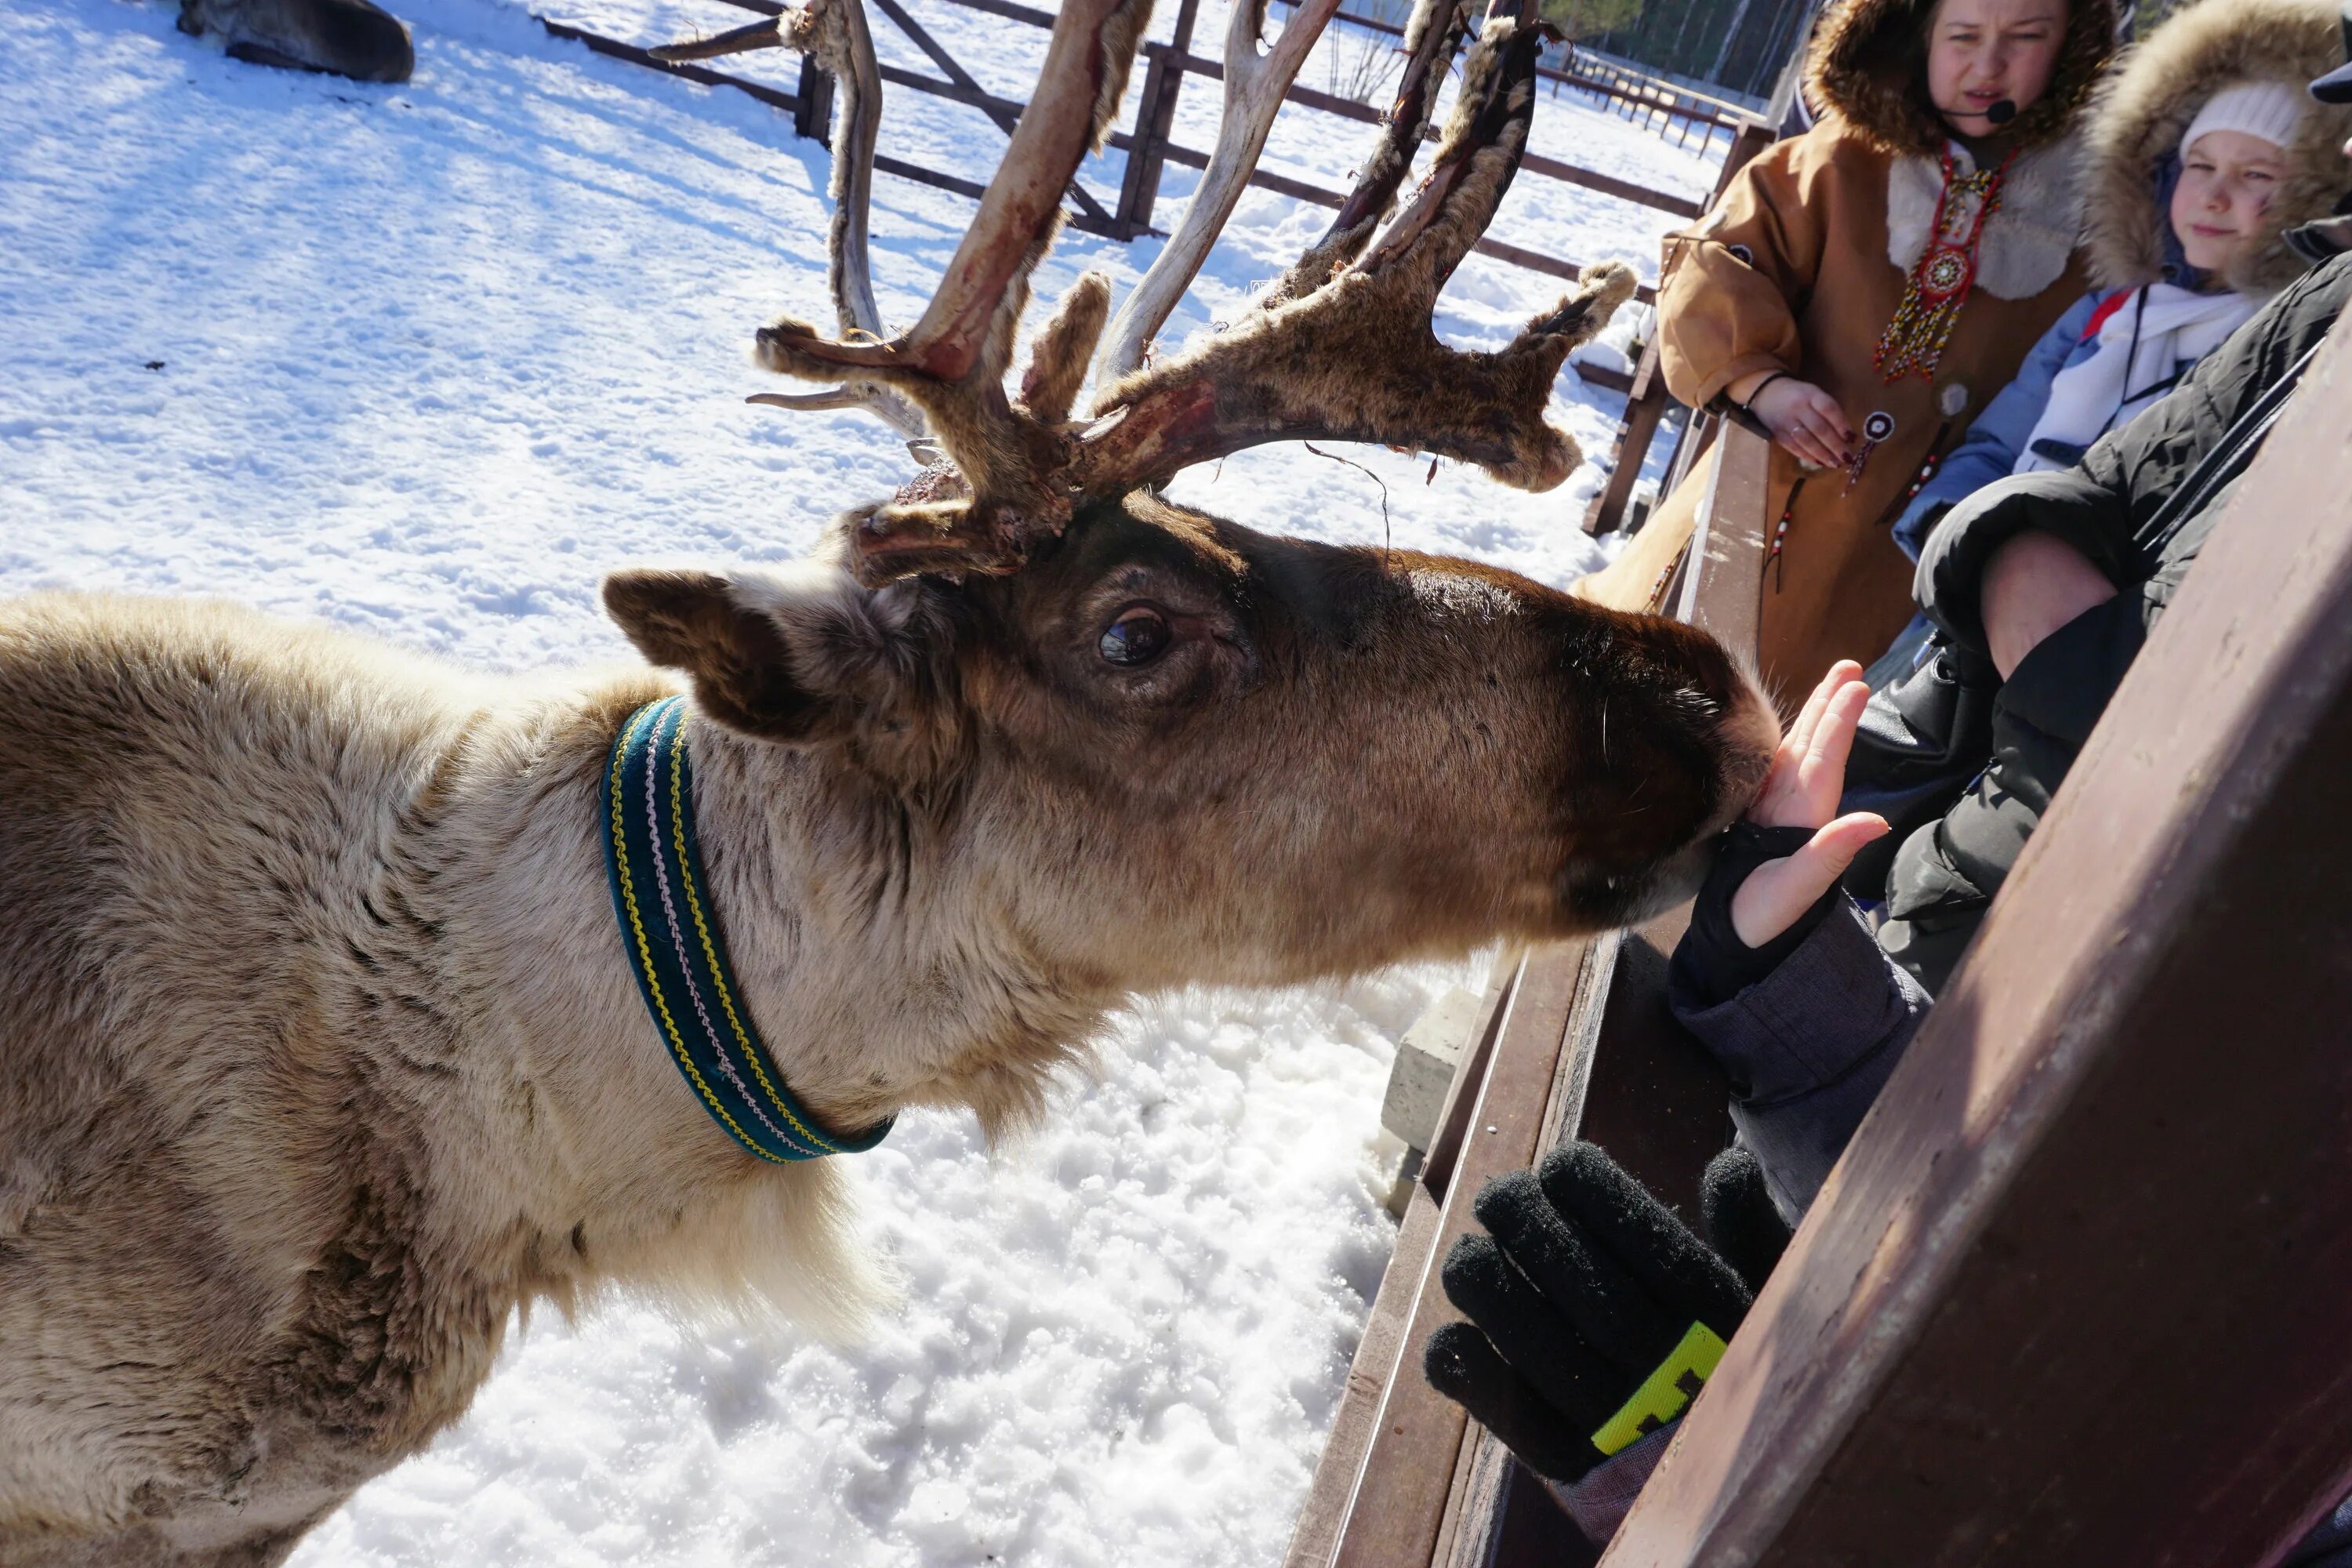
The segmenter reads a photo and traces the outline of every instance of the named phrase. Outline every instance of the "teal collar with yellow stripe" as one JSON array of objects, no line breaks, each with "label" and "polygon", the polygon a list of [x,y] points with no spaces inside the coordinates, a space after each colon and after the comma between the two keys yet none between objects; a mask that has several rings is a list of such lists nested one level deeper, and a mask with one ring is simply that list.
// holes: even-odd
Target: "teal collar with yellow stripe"
[{"label": "teal collar with yellow stripe", "polygon": [[632,971],[646,1007],[683,1079],[710,1116],[744,1148],[763,1159],[782,1163],[869,1151],[890,1131],[889,1119],[849,1139],[832,1136],[792,1092],[742,1007],[713,909],[696,833],[692,770],[684,739],[687,700],[675,695],[639,708],[624,725],[611,752],[604,795],[604,847],[611,894]]}]

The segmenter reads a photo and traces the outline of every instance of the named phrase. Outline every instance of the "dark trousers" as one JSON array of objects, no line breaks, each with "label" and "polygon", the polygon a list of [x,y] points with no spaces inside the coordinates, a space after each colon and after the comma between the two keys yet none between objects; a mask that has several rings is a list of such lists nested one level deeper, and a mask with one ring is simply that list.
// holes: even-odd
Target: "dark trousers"
[{"label": "dark trousers", "polygon": [[2051,634],[2023,659],[1995,698],[1992,715],[1992,755],[1986,768],[1945,816],[1915,830],[1896,852],[1889,875],[1886,919],[1878,934],[1883,950],[1933,995],[1940,993],[1981,924],[1988,905],[2012,869],[2092,730],[2146,638],[2145,605],[2138,592],[2127,590]]}]

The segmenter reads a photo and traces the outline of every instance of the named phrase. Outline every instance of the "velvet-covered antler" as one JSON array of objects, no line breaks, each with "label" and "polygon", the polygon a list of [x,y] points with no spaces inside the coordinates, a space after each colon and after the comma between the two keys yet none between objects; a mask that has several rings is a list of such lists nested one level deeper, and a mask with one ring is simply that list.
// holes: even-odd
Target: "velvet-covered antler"
[{"label": "velvet-covered antler", "polygon": [[[917,573],[1004,573],[1067,525],[1080,501],[1164,483],[1183,468],[1269,441],[1325,437],[1409,447],[1475,462],[1506,483],[1538,491],[1561,482],[1579,460],[1575,446],[1543,417],[1566,353],[1598,331],[1633,288],[1633,273],[1616,264],[1588,269],[1580,286],[1497,352],[1459,352],[1438,342],[1430,321],[1440,290],[1490,222],[1524,153],[1542,30],[1529,0],[1500,0],[1465,63],[1461,90],[1430,172],[1403,210],[1373,239],[1408,173],[1447,66],[1469,24],[1465,0],[1421,0],[1408,31],[1405,78],[1378,143],[1333,226],[1239,323],[1151,366],[1115,376],[1105,367],[1090,420],[1068,417],[1108,317],[1109,284],[1099,273],[1082,276],[1035,342],[1017,400],[1004,384],[1033,271],[1058,228],[1060,195],[1114,117],[1148,14],[1149,0],[1067,0],[1057,18],[1035,96],[922,319],[900,336],[824,335],[807,322],[780,320],[757,334],[761,363],[781,373],[839,384],[816,399],[849,399],[870,388],[919,406],[947,457],[884,502],[856,513],[850,533],[857,572],[871,584]],[[1263,0],[1248,0],[1228,37],[1228,113],[1239,102],[1254,121],[1231,132],[1234,192],[1254,165],[1275,105],[1333,6],[1310,0],[1270,52],[1257,54]],[[1150,335],[1174,302],[1155,298],[1121,317]],[[1191,254],[1155,277],[1187,285],[1201,258]],[[1227,212],[1195,197],[1209,239]],[[1115,326],[1103,367],[1119,365],[1123,328]]]}]

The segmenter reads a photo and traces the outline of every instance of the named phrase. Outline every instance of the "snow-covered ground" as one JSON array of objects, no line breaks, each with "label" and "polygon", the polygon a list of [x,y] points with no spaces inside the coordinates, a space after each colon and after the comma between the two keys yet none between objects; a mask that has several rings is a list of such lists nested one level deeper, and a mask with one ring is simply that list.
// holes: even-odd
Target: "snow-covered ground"
[{"label": "snow-covered ground", "polygon": [[[166,0],[0,3],[0,594],[47,585],[226,595],[489,666],[610,659],[626,651],[594,609],[599,574],[632,559],[777,559],[800,552],[840,504],[887,490],[904,460],[880,427],[854,414],[789,416],[745,406],[764,383],[744,353],[750,327],[782,310],[827,318],[819,249],[827,155],[742,95],[707,90],[554,41],[508,0],[405,0],[419,68],[411,84],[367,87],[232,63],[177,33]],[[619,1309],[572,1330],[542,1318],[510,1350],[473,1415],[317,1531],[297,1560],[325,1563],[1269,1563],[1279,1555],[1390,1244],[1377,1107],[1394,1039],[1435,993],[1478,965],[1401,970],[1342,986],[1155,999],[1118,1021],[1098,1081],[1070,1085],[1051,1125],[992,1158],[967,1120],[914,1116],[860,1165],[877,1225],[909,1284],[905,1312],[855,1348],[681,1330],[656,1316]],[[1472,470],[1347,449],[1385,485],[1396,543],[1482,556],[1554,582],[1598,558],[1575,525],[1596,476],[1541,497],[1500,490]],[[1181,481],[1181,493],[1264,529],[1366,541],[1384,528],[1379,487],[1368,473],[1294,448],[1270,448]],[[1654,272],[1659,215],[1523,177],[1495,229],[1513,242],[1580,260],[1619,257]],[[1171,331],[1181,337],[1234,311],[1319,230],[1321,212],[1252,193]],[[960,198],[877,181],[876,264],[886,313],[911,320],[970,215]],[[1709,182],[1697,158],[1570,99],[1545,100],[1537,146],[1592,167],[1696,195]],[[973,110],[898,92],[884,144],[897,155],[984,177],[1002,136]],[[1465,344],[1497,342],[1557,292],[1552,280],[1474,258],[1450,290],[1441,331]],[[1024,97],[1044,33],[928,0],[912,7],[993,91]],[[740,15],[704,0],[546,0],[555,16],[646,42],[732,25]],[[1266,165],[1328,185],[1343,184],[1366,128],[1295,109],[1276,128]],[[1084,266],[1108,268],[1123,288],[1151,244],[1066,237],[1040,280],[1055,294]],[[1563,376],[1554,414],[1589,449],[1606,449],[1617,403]],[[1192,82],[1179,134],[1204,147],[1213,99]],[[1171,167],[1159,217],[1174,218],[1192,176]],[[1116,198],[1116,154],[1088,169],[1089,186]],[[1196,48],[1213,53],[1223,6],[1204,5]],[[885,58],[928,68],[877,18]]]}]

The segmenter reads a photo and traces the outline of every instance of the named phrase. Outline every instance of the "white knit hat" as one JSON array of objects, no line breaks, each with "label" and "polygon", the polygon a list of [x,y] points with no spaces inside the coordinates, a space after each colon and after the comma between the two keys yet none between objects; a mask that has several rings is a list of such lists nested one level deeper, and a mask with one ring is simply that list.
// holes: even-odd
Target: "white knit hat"
[{"label": "white knit hat", "polygon": [[2243,80],[2217,90],[2202,106],[2181,138],[2179,148],[2185,153],[2200,137],[2215,131],[2242,132],[2284,149],[2291,144],[2305,111],[2305,95],[2297,89],[2277,80]]}]

